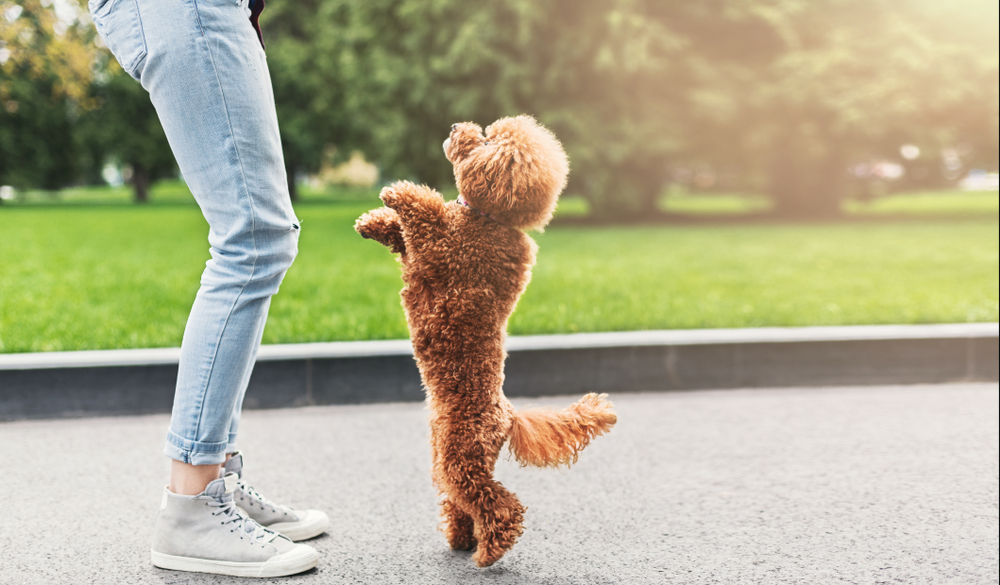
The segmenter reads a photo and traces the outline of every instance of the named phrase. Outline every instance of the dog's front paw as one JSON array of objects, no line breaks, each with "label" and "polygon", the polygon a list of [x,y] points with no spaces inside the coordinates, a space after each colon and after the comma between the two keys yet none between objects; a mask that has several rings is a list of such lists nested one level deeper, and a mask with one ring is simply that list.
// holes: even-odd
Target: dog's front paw
[{"label": "dog's front paw", "polygon": [[400,199],[400,195],[397,189],[397,184],[395,184],[384,187],[381,191],[379,197],[385,206],[394,209]]},{"label": "dog's front paw", "polygon": [[372,232],[372,224],[371,226],[372,219],[370,214],[366,213],[356,220],[354,227],[355,231],[361,235],[364,239],[373,239],[371,234]]},{"label": "dog's front paw", "polygon": [[355,223],[355,230],[364,238],[374,240],[392,249],[393,253],[402,253],[405,248],[397,213],[391,209],[384,207],[364,213]]},{"label": "dog's front paw", "polygon": [[380,198],[386,207],[399,211],[403,208],[422,208],[439,201],[443,204],[440,195],[426,186],[417,185],[408,181],[398,181],[382,189]]}]

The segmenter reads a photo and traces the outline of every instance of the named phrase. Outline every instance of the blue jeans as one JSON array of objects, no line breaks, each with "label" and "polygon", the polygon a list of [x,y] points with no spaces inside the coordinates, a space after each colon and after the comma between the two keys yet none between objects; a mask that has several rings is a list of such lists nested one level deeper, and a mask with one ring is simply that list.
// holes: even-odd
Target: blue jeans
[{"label": "blue jeans", "polygon": [[178,461],[198,465],[221,463],[234,450],[242,402],[261,339],[271,297],[275,293],[297,253],[299,226],[289,199],[271,84],[263,49],[249,20],[248,0],[90,0],[90,10],[100,35],[126,71],[147,89],[182,173],[210,226],[210,256],[184,334],[176,389],[165,454]]}]

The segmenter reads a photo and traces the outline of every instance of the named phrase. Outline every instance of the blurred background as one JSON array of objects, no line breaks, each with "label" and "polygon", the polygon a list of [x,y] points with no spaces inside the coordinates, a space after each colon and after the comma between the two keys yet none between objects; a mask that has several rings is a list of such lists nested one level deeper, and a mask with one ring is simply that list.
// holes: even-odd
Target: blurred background
[{"label": "blurred background", "polygon": [[[612,274],[614,265],[587,265],[580,253],[595,241],[593,255],[649,252],[651,265],[623,267],[616,287],[602,289],[576,271],[549,276],[543,263],[511,328],[515,332],[690,327],[997,320],[998,5],[991,0],[706,0],[692,1],[584,0],[269,0],[262,21],[291,191],[306,222],[304,237],[336,228],[348,242],[352,217],[376,203],[379,187],[398,178],[424,182],[454,197],[452,171],[440,148],[452,123],[469,120],[485,125],[504,115],[533,114],[562,140],[571,159],[572,173],[542,255],[595,274]],[[156,345],[177,343],[193,288],[178,284],[144,312],[177,303],[160,318],[176,323],[160,337],[136,333],[136,325],[72,344],[62,325],[34,323],[31,316],[64,301],[70,314],[94,313],[105,302],[104,329],[121,313],[130,284],[95,292],[86,278],[74,282],[66,266],[103,266],[100,254],[142,248],[144,242],[112,240],[113,227],[74,232],[83,216],[92,226],[149,225],[145,236],[174,225],[158,252],[181,245],[170,205],[192,204],[148,98],[102,46],[81,0],[0,0],[0,211],[6,260],[0,259],[0,351]],[[346,296],[322,310],[314,304],[322,282],[292,271],[265,339],[271,342],[404,336],[394,265],[379,256],[366,266],[384,266],[386,295],[373,300],[360,291],[349,298],[386,307],[386,323],[347,315],[337,327],[309,330],[282,320],[343,311]],[[158,215],[99,216],[90,204],[159,208]],[[937,218],[937,224],[855,228],[862,219],[885,221],[908,217]],[[190,257],[207,255],[199,216],[192,215]],[[769,289],[790,272],[800,276],[786,288],[803,296],[797,300]],[[146,304],[169,270],[164,268],[136,294]],[[567,300],[566,290],[598,289],[588,300]],[[60,207],[67,215],[28,215],[42,207]],[[761,227],[758,231],[717,231],[726,224]],[[57,286],[70,287],[77,297],[47,296]],[[739,259],[749,275],[724,276]],[[619,231],[572,231],[599,226],[633,226]],[[925,300],[906,297],[922,289],[936,279]],[[700,232],[670,230],[677,225],[707,226]],[[312,312],[292,310],[297,293]],[[315,270],[330,270],[339,259],[325,258]],[[357,244],[316,240],[316,248]],[[970,275],[938,272],[962,264]],[[149,262],[149,251],[135,254],[137,267]],[[632,312],[634,320],[618,322],[609,316]],[[628,278],[663,276],[640,286]],[[531,292],[549,287],[551,303]],[[93,260],[80,257],[89,245],[97,247]],[[197,283],[197,271],[176,278]],[[675,262],[657,264],[669,250]],[[642,233],[642,225],[669,226]]]},{"label": "blurred background", "polygon": [[[584,200],[586,212],[597,220],[648,218],[671,210],[666,200],[698,193],[740,195],[746,200],[727,205],[793,217],[837,215],[850,200],[864,202],[895,192],[950,188],[998,188],[998,6],[988,0],[823,0],[636,1],[632,0],[500,0],[483,4],[449,0],[271,0],[262,18],[292,194],[339,184],[367,186],[404,177],[447,189],[453,181],[439,144],[454,121],[473,120],[484,125],[504,115],[531,113],[563,139],[574,165],[567,197]],[[84,2],[77,0],[7,0],[0,5],[0,175],[6,202],[29,190],[128,183],[136,201],[146,201],[155,181],[177,177],[176,167],[147,96],[120,68],[97,39]]]}]

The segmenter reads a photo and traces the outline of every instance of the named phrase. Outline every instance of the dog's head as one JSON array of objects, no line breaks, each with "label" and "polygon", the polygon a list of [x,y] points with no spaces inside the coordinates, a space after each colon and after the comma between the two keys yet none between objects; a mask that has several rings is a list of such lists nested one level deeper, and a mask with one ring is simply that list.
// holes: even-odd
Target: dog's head
[{"label": "dog's head", "polygon": [[497,221],[518,229],[542,229],[550,221],[560,193],[565,186],[568,173],[568,159],[556,137],[529,116],[517,116],[496,121],[486,129],[485,136],[478,125],[471,123],[454,124],[449,139],[444,142],[445,155],[453,165],[458,190],[469,204]]}]

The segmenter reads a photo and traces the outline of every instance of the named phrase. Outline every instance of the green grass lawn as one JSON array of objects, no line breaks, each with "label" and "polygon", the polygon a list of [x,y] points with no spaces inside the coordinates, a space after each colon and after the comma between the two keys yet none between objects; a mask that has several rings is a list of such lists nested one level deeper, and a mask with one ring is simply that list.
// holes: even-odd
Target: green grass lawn
[{"label": "green grass lawn", "polygon": [[[1000,212],[1000,194],[996,192],[968,192],[955,190],[947,191],[891,194],[866,201],[848,200],[844,202],[842,208],[846,216],[865,217],[906,216],[915,217],[966,216],[997,217]],[[769,211],[773,209],[772,201],[761,195],[750,195],[738,193],[696,193],[676,189],[668,192],[658,202],[659,209],[664,212],[705,216],[730,217]],[[589,205],[586,200],[576,197],[565,197],[561,199],[558,215],[579,217],[589,215]]]},{"label": "green grass lawn", "polygon": [[[998,221],[995,215],[979,220],[949,220],[793,226],[587,228],[555,227],[536,237],[541,249],[534,278],[512,319],[511,334],[679,328],[998,321]],[[117,205],[57,206],[0,206],[0,352],[178,346],[208,251],[206,223],[194,205]],[[401,284],[397,263],[387,250],[354,234],[353,220],[374,203],[299,204],[297,211],[303,222],[299,256],[273,303],[264,343],[405,338],[407,333],[398,295]]]},{"label": "green grass lawn", "polygon": [[[951,191],[899,193],[878,197],[868,201],[846,200],[842,208],[847,216],[874,217],[891,215],[902,216],[941,216],[952,215],[975,216],[996,216],[1000,211],[1000,195],[997,191],[985,192]],[[660,200],[660,209],[667,212],[709,215],[736,215],[772,210],[772,203],[765,196],[734,193],[693,193],[677,189],[672,191]],[[585,208],[581,214],[587,213]]]},{"label": "green grass lawn", "polygon": [[867,202],[853,201],[845,202],[844,209],[847,214],[872,216],[885,215],[922,215],[926,216],[943,215],[992,215],[995,219],[1000,211],[1000,195],[997,191],[985,192],[948,191],[944,192],[928,192],[897,194],[880,197]]},{"label": "green grass lawn", "polygon": [[[115,187],[105,186],[91,186],[73,187],[55,191],[36,190],[18,191],[14,200],[6,205],[15,206],[48,206],[123,205],[132,204],[133,192],[129,185]],[[377,201],[378,187],[359,187],[335,186],[325,189],[317,189],[307,185],[300,185],[299,190],[300,201],[307,203],[315,203]],[[195,201],[183,180],[159,180],[149,189],[150,204],[159,205],[194,205]]]},{"label": "green grass lawn", "polygon": [[[969,192],[955,190],[945,191],[891,194],[866,201],[849,200],[844,202],[843,209],[846,215],[863,217],[898,216],[939,216],[943,215],[996,216],[1000,213],[1000,194],[996,192]],[[765,196],[736,193],[692,192],[677,188],[668,190],[659,201],[659,209],[664,212],[710,216],[737,216],[743,214],[770,211],[773,205]],[[126,205],[131,203],[133,194],[130,186],[110,187],[87,186],[64,189],[60,191],[30,191],[18,192],[17,199],[7,206],[47,206]],[[300,202],[308,204],[362,202],[377,203],[378,187],[360,187],[332,186],[324,189],[312,187],[306,184],[299,187]],[[151,203],[155,205],[194,205],[194,200],[185,184],[177,179],[156,182],[150,191]],[[588,202],[581,197],[563,196],[557,214],[563,216],[586,216],[590,211]],[[458,194],[453,189],[444,196],[450,200]]]},{"label": "green grass lawn", "polygon": [[734,215],[757,212],[768,211],[772,209],[772,202],[767,198],[760,195],[745,195],[737,193],[713,193],[709,194],[684,192],[680,190],[674,190],[660,200],[659,205],[661,211],[676,213],[722,215]]},{"label": "green grass lawn", "polygon": [[[69,206],[92,205],[124,205],[132,203],[133,191],[129,185],[115,187],[103,186],[90,186],[72,187],[56,191],[34,190],[18,191],[14,201],[4,205],[21,206]],[[150,201],[159,204],[194,204],[194,199],[185,184],[178,180],[163,180],[155,183],[150,190]]]}]

